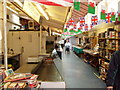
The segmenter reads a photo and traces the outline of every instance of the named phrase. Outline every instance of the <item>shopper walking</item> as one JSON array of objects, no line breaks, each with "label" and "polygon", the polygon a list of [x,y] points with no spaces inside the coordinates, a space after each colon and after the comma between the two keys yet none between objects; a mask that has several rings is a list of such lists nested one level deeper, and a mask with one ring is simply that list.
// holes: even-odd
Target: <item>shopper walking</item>
[{"label": "shopper walking", "polygon": [[69,40],[66,40],[65,47],[65,53],[68,52],[66,53],[70,53],[71,46],[71,42],[70,44]]},{"label": "shopper walking", "polygon": [[113,53],[113,54],[110,62],[108,71],[106,81],[107,89],[110,90],[120,90],[120,50],[117,51]]},{"label": "shopper walking", "polygon": [[61,46],[63,50],[64,44],[64,39],[63,39],[59,41],[60,46],[61,44]]}]

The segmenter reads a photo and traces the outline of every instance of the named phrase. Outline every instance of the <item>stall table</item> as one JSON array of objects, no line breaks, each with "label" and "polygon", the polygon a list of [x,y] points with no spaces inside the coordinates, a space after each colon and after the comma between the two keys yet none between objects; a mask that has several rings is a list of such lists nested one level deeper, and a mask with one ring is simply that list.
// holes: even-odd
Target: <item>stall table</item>
[{"label": "stall table", "polygon": [[98,61],[99,55],[98,54],[100,53],[93,50],[84,49],[83,51],[84,53],[84,61],[92,65],[92,66],[97,68],[99,65],[99,59]]}]

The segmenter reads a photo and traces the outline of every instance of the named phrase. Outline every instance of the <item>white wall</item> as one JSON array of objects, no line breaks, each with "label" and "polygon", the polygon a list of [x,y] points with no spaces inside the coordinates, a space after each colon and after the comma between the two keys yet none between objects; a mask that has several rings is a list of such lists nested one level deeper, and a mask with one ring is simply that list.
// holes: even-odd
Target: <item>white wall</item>
[{"label": "white wall", "polygon": [[[29,56],[36,56],[40,55],[40,39],[39,35],[40,31],[9,31],[8,36],[8,47],[9,49],[13,49],[14,51],[14,53],[21,53],[22,49],[23,46],[24,50],[23,48],[24,51],[21,55],[21,60],[20,64],[22,65],[26,63]],[[42,32],[42,47],[41,45],[42,49],[42,53],[46,53],[46,32]]]}]

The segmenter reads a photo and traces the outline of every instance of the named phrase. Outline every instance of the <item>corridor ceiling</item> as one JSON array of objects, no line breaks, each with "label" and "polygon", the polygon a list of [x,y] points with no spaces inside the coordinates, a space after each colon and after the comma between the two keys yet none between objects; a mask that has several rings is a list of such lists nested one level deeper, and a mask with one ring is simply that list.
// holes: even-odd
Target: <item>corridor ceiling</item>
[{"label": "corridor ceiling", "polygon": [[[77,11],[73,9],[73,6],[71,7],[55,6],[44,5],[42,4],[41,6],[44,10],[47,15],[48,15],[49,19],[50,20],[46,20],[41,12],[39,12],[39,13],[42,18],[42,22],[43,26],[47,27],[45,28],[50,27],[59,31],[62,32],[64,27],[65,22],[69,20],[71,18],[75,19],[76,23],[77,21],[78,23],[79,17],[83,17],[87,14],[88,8],[88,2],[81,2],[80,9],[80,11]],[[16,9],[17,4],[15,3],[7,3],[8,6],[18,12],[21,17],[25,17],[30,16],[29,14],[24,11],[22,7],[18,9],[18,6]],[[35,4],[37,2],[31,2],[34,6],[37,10],[38,9]],[[98,3],[102,0],[98,0],[100,1],[96,3]]]}]

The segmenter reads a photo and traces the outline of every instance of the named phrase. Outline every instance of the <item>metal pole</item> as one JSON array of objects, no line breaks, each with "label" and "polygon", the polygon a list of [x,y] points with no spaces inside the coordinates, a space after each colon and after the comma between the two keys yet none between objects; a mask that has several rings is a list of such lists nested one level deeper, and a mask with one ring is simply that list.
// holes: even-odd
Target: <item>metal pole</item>
[{"label": "metal pole", "polygon": [[5,69],[8,69],[8,65],[7,56],[7,30],[6,25],[7,27],[7,21],[6,17],[7,15],[6,16],[7,11],[6,6],[6,0],[3,1],[4,6],[3,10],[4,14],[4,21],[3,19],[4,23],[4,61]]}]

